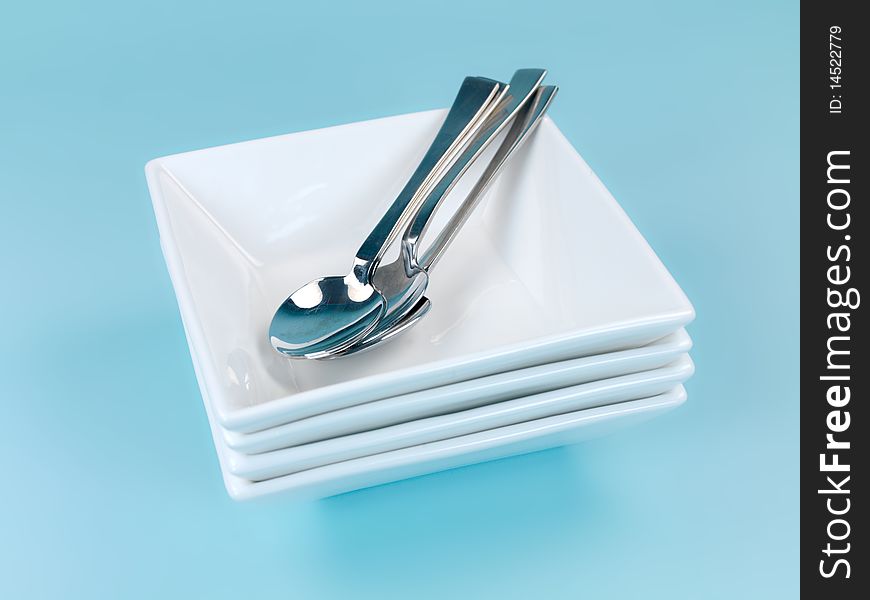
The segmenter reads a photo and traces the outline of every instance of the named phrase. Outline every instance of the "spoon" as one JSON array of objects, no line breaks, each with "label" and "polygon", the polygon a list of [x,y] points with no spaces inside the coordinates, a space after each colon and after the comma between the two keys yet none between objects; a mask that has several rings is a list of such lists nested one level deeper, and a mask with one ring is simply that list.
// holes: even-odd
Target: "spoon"
[{"label": "spoon", "polygon": [[[449,169],[427,192],[425,204],[429,206],[424,216],[417,214],[413,219],[419,222],[428,221],[440,202],[470,165],[496,137],[499,132],[536,94],[540,83],[547,73],[542,69],[521,69],[516,72],[507,87],[508,95],[498,106],[463,150],[461,156]],[[356,343],[375,331],[384,332],[400,320],[410,307],[414,306],[424,292],[428,279],[416,275],[417,268],[401,255],[395,262],[385,265],[379,265],[372,276],[372,285],[385,300],[384,310],[373,329],[354,339],[345,338],[330,345],[322,352],[309,358],[329,358],[343,354]],[[415,256],[415,252],[406,253],[407,257]],[[464,219],[455,226],[460,228]],[[409,236],[410,226],[405,236]]]},{"label": "spoon", "polygon": [[[475,144],[471,146],[425,201],[404,236],[402,257],[392,263],[378,267],[373,280],[375,287],[382,292],[387,302],[387,311],[374,330],[361,341],[347,348],[334,351],[328,358],[352,354],[367,349],[408,329],[421,319],[432,305],[424,295],[428,283],[428,274],[473,210],[482,196],[501,171],[507,161],[538,124],[549,106],[558,89],[554,86],[539,87],[532,101],[518,115],[495,155],[458,210],[420,261],[417,257],[418,244],[432,215],[464,170],[461,165],[467,153],[475,153]],[[485,136],[489,129],[485,129],[481,136]],[[461,171],[453,177],[455,171]]]},{"label": "spoon", "polygon": [[431,301],[423,295],[408,311],[404,313],[387,328],[376,327],[374,331],[345,350],[331,354],[328,358],[334,358],[354,354],[368,350],[380,343],[391,339],[416,324],[431,309]]},{"label": "spoon", "polygon": [[285,300],[274,315],[269,330],[270,341],[277,351],[291,357],[319,357],[332,348],[359,340],[373,329],[385,310],[385,302],[382,295],[371,285],[371,277],[386,250],[423,199],[422,194],[462,146],[468,135],[475,131],[495,107],[495,101],[507,90],[497,81],[476,77],[466,77],[442,126],[421,162],[401,192],[357,252],[351,272],[344,276],[334,276],[317,279],[298,289]]}]

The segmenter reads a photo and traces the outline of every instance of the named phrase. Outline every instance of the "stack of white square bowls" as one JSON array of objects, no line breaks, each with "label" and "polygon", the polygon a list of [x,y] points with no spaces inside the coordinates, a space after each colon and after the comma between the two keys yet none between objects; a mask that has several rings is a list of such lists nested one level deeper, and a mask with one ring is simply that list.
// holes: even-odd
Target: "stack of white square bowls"
[{"label": "stack of white square bowls", "polygon": [[[246,499],[271,494],[320,497],[485,460],[573,442],[661,413],[685,401],[682,383],[693,371],[685,326],[694,316],[690,303],[630,220],[548,117],[488,193],[433,273],[428,293],[433,309],[414,329],[367,352],[328,361],[289,360],[272,350],[266,333],[274,310],[294,288],[321,275],[346,272],[357,246],[399,191],[443,120],[444,111],[429,111],[230,145],[156,159],[146,169],[164,253],[176,294],[227,489],[233,498]],[[461,198],[473,173],[451,194]]]}]

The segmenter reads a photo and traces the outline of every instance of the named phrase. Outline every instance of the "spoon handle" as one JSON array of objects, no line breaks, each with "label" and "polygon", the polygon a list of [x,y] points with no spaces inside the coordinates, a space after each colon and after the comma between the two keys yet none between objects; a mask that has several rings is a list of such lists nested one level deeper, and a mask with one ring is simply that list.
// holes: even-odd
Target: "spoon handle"
[{"label": "spoon handle", "polygon": [[353,273],[361,283],[367,284],[375,268],[392,242],[422,200],[421,193],[430,186],[432,178],[436,176],[453,157],[471,132],[475,131],[495,107],[493,102],[498,96],[499,91],[504,91],[502,84],[490,79],[479,77],[466,77],[443,124],[419,165],[395,200],[363,243],[355,256]]},{"label": "spoon handle", "polygon": [[[508,96],[491,115],[449,170],[433,187],[414,216],[403,237],[403,248],[412,268],[421,268],[417,261],[417,246],[431,221],[432,216],[453,187],[469,167],[512,118],[516,116],[535,96],[541,82],[547,73],[545,69],[519,69],[513,76],[508,86]],[[476,196],[482,191],[476,187],[464,202],[458,214],[468,214],[476,202]],[[435,254],[440,254],[452,238],[453,234],[442,234],[439,238],[441,249]],[[465,222],[462,216],[457,221],[459,226]],[[499,167],[495,167],[490,177],[494,176]]]},{"label": "spoon handle", "polygon": [[[458,173],[452,182],[448,182],[453,171],[442,181],[448,185],[440,185],[426,200],[409,228],[403,241],[403,251],[413,268],[431,270],[469,217],[486,191],[500,173],[508,160],[540,122],[558,90],[557,86],[539,86],[534,92],[531,99],[519,113],[491,161],[460,206],[421,258],[417,256],[419,240],[428,225],[432,215],[465,169]],[[464,155],[457,161],[457,165],[467,158],[469,166],[484,148],[470,156]],[[515,89],[511,83],[511,90]],[[487,131],[480,135],[486,135]]]}]

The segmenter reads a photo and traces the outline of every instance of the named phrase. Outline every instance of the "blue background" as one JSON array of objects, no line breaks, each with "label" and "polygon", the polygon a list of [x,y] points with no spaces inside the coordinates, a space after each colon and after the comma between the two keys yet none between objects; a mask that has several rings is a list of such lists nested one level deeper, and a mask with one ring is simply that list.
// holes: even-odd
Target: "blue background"
[{"label": "blue background", "polygon": [[[4,429],[0,439],[0,598],[315,597],[791,598],[797,596],[798,538],[798,2],[539,2],[337,3],[22,2],[5,6],[0,24],[0,226],[3,334],[0,338],[0,393]],[[685,407],[646,425],[589,443],[432,475],[313,503],[236,504],[225,495],[158,238],[142,171],[147,159],[184,150],[447,105],[466,73],[507,78],[516,67],[541,65],[562,88],[551,115],[611,190],[693,300],[699,316],[691,328],[697,369]]]}]

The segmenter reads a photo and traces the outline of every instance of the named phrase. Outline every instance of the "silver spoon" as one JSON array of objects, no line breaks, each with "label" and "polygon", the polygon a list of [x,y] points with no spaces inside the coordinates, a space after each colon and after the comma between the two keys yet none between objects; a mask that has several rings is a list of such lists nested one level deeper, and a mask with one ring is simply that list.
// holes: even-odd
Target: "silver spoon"
[{"label": "silver spoon", "polygon": [[333,353],[327,358],[335,358],[357,353],[371,349],[378,344],[394,338],[414,325],[426,315],[431,307],[431,302],[427,297],[421,296],[414,305],[389,327],[385,328],[378,327],[362,340],[354,344],[341,352]]},{"label": "silver spoon", "polygon": [[350,274],[317,279],[298,289],[285,300],[274,315],[269,330],[270,341],[276,350],[291,357],[320,357],[331,348],[359,340],[373,329],[385,310],[385,301],[371,284],[371,278],[384,253],[422,201],[422,196],[434,177],[451,161],[469,134],[477,129],[495,107],[494,102],[505,90],[497,81],[469,76],[464,81],[445,121],[420,164],[396,199],[359,249]]},{"label": "silver spoon", "polygon": [[[495,138],[499,132],[535,95],[539,85],[547,72],[542,69],[522,69],[516,71],[507,87],[508,94],[462,151],[461,157],[444,172],[427,191],[425,202],[430,205],[425,216],[415,215],[414,220],[428,220],[440,201],[472,163]],[[425,290],[425,282],[415,275],[415,268],[401,256],[395,261],[387,265],[379,265],[372,276],[372,284],[385,300],[385,308],[374,329],[355,339],[345,339],[328,346],[325,350],[308,358],[329,358],[343,353],[357,343],[365,339],[374,331],[380,332],[374,337],[377,341],[414,306]],[[409,227],[405,237],[412,231]],[[432,200],[436,195],[439,200]],[[372,346],[372,341],[365,346]],[[461,226],[463,219],[456,227]],[[402,330],[407,328],[403,323]],[[418,289],[417,284],[423,284]]]},{"label": "silver spoon", "polygon": [[[460,167],[454,166],[426,200],[406,232],[403,241],[402,257],[392,263],[378,267],[374,277],[374,285],[386,298],[388,309],[374,330],[363,339],[350,347],[334,352],[322,358],[329,358],[353,354],[370,348],[407,330],[422,318],[432,305],[424,295],[428,283],[428,274],[473,210],[482,196],[501,171],[507,161],[538,124],[549,106],[558,89],[552,85],[538,88],[532,101],[518,114],[498,150],[468,196],[420,261],[417,257],[419,239],[423,235],[432,215],[462,173],[451,179],[454,170],[465,170]],[[457,162],[458,166],[467,157],[464,153]],[[474,145],[465,152],[474,153]],[[486,130],[479,135],[486,136]]]}]

